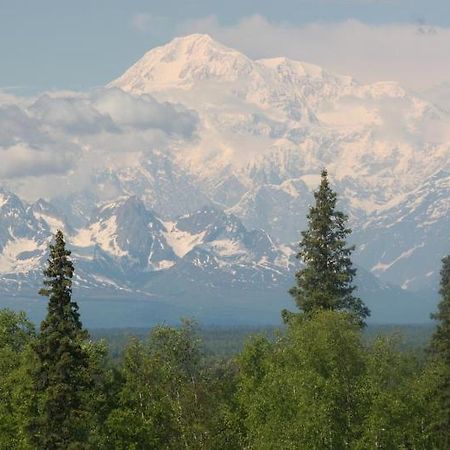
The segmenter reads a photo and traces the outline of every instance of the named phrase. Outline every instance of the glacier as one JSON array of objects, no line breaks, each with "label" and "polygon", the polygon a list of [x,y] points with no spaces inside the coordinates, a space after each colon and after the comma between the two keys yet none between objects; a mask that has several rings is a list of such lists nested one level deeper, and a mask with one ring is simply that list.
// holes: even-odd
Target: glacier
[{"label": "glacier", "polygon": [[[58,137],[81,145],[80,160],[99,146],[125,146],[120,154],[111,149],[110,157],[89,173],[88,185],[29,201],[4,188],[0,197],[0,291],[3,297],[33,298],[52,233],[59,227],[65,231],[77,265],[76,290],[82,298],[141,298],[175,314],[192,312],[211,321],[241,318],[270,321],[270,315],[291,304],[287,291],[299,262],[295,258],[295,244],[306,225],[306,216],[321,169],[326,166],[340,200],[339,207],[349,214],[355,248],[354,260],[359,269],[359,291],[374,312],[372,321],[426,321],[435,303],[441,257],[449,253],[450,113],[436,103],[389,80],[364,85],[350,76],[331,73],[320,67],[286,58],[254,60],[202,34],[181,37],[148,52],[124,73],[96,94],[69,94],[72,109],[80,102],[88,115],[81,124],[53,119],[54,98],[45,95],[28,103],[23,112],[49,129],[58,128]],[[24,139],[22,128],[0,129],[0,137],[14,142]],[[146,127],[164,126],[164,139],[152,132],[150,141]],[[127,139],[119,140],[116,128],[120,126]]]}]

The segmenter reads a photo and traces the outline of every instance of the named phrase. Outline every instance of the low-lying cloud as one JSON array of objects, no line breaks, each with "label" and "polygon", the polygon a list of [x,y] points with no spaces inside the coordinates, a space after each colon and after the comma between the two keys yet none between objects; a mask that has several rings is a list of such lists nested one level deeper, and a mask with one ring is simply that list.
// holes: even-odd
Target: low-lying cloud
[{"label": "low-lying cloud", "polygon": [[196,116],[190,111],[180,105],[173,104],[166,102],[158,102],[152,96],[145,94],[139,96],[134,96],[116,88],[98,91],[93,97],[93,105],[97,111],[112,119],[116,125],[123,127],[130,127],[144,130],[153,129],[158,129],[169,135],[176,135],[186,137],[190,137],[194,132],[196,125]]},{"label": "low-lying cloud", "polygon": [[[58,182],[54,177],[61,177],[60,183],[64,184],[63,178],[70,174],[72,189],[83,188],[77,183],[86,183],[90,178],[89,174],[115,164],[121,164],[128,154],[135,160],[146,153],[156,149],[169,148],[173,141],[191,139],[195,137],[198,120],[197,114],[180,105],[159,101],[149,95],[135,96],[115,88],[98,90],[88,93],[46,93],[34,99],[15,98],[11,96],[0,97],[0,181],[10,186],[31,185],[46,185],[41,182],[35,182],[37,178],[52,177],[54,187]],[[31,196],[40,195],[49,195],[49,193],[33,192]]]},{"label": "low-lying cloud", "polygon": [[70,170],[75,164],[76,160],[79,155],[78,149],[68,143],[64,149],[59,142],[58,148],[39,148],[33,147],[26,143],[19,143],[6,148],[0,146],[0,156],[2,163],[0,166],[0,177],[11,179],[22,177],[26,177],[31,175],[37,177],[59,174],[63,174]]},{"label": "low-lying cloud", "polygon": [[48,129],[56,129],[74,135],[97,134],[101,132],[106,132],[113,133],[119,131],[111,117],[97,110],[94,106],[91,98],[86,96],[74,97],[54,97],[44,94],[36,100],[29,109],[35,118],[39,120],[42,126]]}]

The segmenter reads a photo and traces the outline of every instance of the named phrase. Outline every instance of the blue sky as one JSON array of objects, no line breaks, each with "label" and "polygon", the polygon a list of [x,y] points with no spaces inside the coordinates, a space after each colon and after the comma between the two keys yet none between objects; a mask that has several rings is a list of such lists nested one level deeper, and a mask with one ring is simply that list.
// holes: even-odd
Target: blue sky
[{"label": "blue sky", "polygon": [[[81,90],[104,84],[119,75],[146,51],[169,40],[173,37],[191,32],[206,32],[253,57],[286,55],[320,64],[332,70],[354,74],[360,78],[380,77],[396,79],[417,88],[440,83],[450,80],[448,67],[444,60],[449,58],[450,7],[447,0],[305,0],[228,0],[173,0],[155,1],[79,0],[75,2],[48,0],[33,1],[13,0],[0,0],[0,53],[2,62],[0,74],[0,88],[23,94],[52,89],[66,89]],[[370,55],[369,64],[361,60],[364,55]],[[437,72],[441,76],[426,77],[431,72]],[[356,48],[355,40],[361,44]]]}]

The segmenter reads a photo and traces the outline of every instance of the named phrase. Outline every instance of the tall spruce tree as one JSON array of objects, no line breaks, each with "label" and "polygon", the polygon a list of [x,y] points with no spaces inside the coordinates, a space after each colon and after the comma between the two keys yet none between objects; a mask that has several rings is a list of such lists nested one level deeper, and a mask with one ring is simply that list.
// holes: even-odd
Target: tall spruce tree
[{"label": "tall spruce tree", "polygon": [[49,298],[47,315],[41,324],[40,333],[33,347],[36,358],[35,366],[32,371],[34,396],[32,417],[28,428],[31,444],[37,448],[49,450],[75,448],[83,448],[84,438],[81,425],[84,417],[82,402],[83,391],[88,385],[86,374],[88,363],[88,355],[82,346],[87,337],[87,332],[83,330],[77,305],[72,299],[72,282],[74,267],[70,257],[71,252],[66,249],[63,233],[58,231],[55,237],[54,244],[50,246],[50,254],[47,267],[44,271],[44,288],[38,293]]},{"label": "tall spruce tree", "polygon": [[[355,247],[347,246],[346,239],[351,232],[347,225],[347,216],[336,209],[337,196],[330,186],[326,169],[321,172],[321,182],[318,190],[314,193],[315,205],[311,207],[308,216],[308,229],[302,232],[302,238],[299,244],[300,249],[297,258],[303,262],[305,266],[296,273],[296,285],[290,291],[298,307],[304,314],[309,315],[319,310],[331,310],[346,311],[352,314],[363,327],[365,319],[369,316],[370,312],[361,299],[353,295],[355,288],[353,281],[356,271],[352,266],[351,254]],[[284,311],[283,316],[287,322],[292,313]]]},{"label": "tall spruce tree", "polygon": [[450,448],[450,255],[442,259],[440,290],[441,299],[436,313],[432,314],[432,318],[438,321],[435,333],[433,334],[431,342],[431,350],[438,368],[437,372],[438,376],[435,397],[438,404],[439,413],[438,424],[436,424],[436,430],[439,434],[446,448]]}]

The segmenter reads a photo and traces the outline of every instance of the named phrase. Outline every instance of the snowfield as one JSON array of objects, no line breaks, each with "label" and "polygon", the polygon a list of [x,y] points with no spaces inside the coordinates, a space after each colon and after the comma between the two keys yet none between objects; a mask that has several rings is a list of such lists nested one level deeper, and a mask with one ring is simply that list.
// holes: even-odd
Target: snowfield
[{"label": "snowfield", "polygon": [[[112,150],[111,165],[95,170],[90,188],[30,204],[4,189],[0,195],[0,273],[5,274],[19,274],[34,276],[42,267],[49,238],[59,227],[65,230],[79,267],[78,284],[93,287],[107,285],[114,289],[162,294],[165,277],[181,287],[201,283],[223,291],[227,285],[250,289],[275,287],[283,296],[297,264],[294,245],[306,223],[306,216],[322,167],[327,167],[334,187],[339,193],[340,207],[349,214],[356,251],[353,259],[381,293],[389,286],[399,290],[431,292],[436,288],[441,257],[450,253],[450,154],[450,113],[394,82],[382,81],[365,86],[349,76],[330,73],[321,67],[285,58],[254,60],[203,35],[196,34],[180,38],[150,51],[93,99],[94,113],[104,117],[103,135],[112,124],[137,135],[124,155]],[[152,144],[130,127],[164,126],[155,122],[154,108],[161,120],[174,115],[166,132],[168,138],[156,140],[151,127]],[[88,153],[94,145],[104,145],[103,139],[91,140],[81,134],[78,138]]]}]

